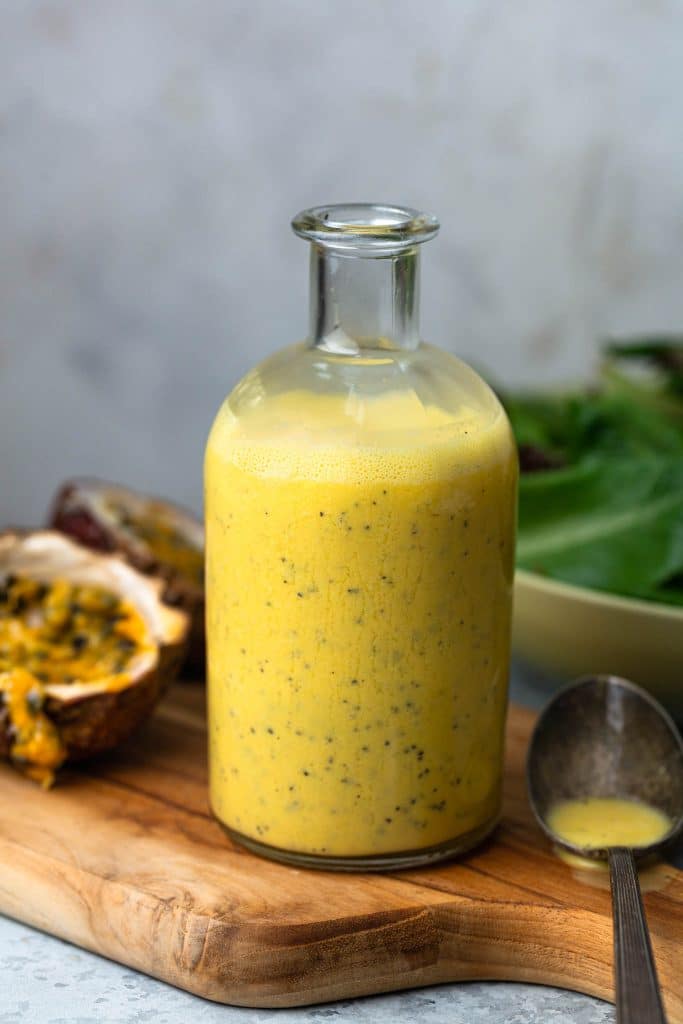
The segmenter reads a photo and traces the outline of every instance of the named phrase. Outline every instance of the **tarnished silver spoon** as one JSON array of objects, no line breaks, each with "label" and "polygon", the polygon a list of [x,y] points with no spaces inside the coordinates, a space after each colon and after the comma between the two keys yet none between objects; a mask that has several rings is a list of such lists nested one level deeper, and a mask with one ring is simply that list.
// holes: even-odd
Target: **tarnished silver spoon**
[{"label": "tarnished silver spoon", "polygon": [[[635,859],[653,854],[679,836],[683,827],[683,743],[673,720],[653,697],[632,683],[614,676],[584,677],[560,691],[544,708],[533,731],[527,761],[527,781],[531,806],[541,828],[555,844],[579,856],[607,860],[609,864],[613,908],[615,992],[618,1024],[667,1024],[639,887]],[[557,834],[549,825],[550,810],[560,802],[593,797],[606,797],[641,801],[665,813],[672,826],[657,842],[633,848],[621,847],[580,847]]]}]

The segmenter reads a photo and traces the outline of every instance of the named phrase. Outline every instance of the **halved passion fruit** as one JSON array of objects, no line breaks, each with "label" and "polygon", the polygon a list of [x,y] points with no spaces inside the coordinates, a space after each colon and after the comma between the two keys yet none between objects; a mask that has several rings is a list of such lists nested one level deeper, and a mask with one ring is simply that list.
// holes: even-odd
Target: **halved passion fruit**
[{"label": "halved passion fruit", "polygon": [[116,484],[93,479],[76,479],[63,484],[54,501],[51,516],[51,525],[95,550],[121,553],[130,564],[144,573],[161,577],[165,582],[163,597],[165,601],[186,611],[190,617],[189,663],[195,672],[203,672],[205,646],[204,631],[204,532],[202,523],[190,513],[167,501],[142,495]]},{"label": "halved passion fruit", "polygon": [[7,756],[30,776],[49,787],[58,769],[66,760],[76,760],[114,748],[148,716],[185,655],[189,624],[185,612],[170,607],[161,600],[162,582],[139,573],[119,557],[95,553],[53,530],[21,534],[12,531],[0,535],[0,755]]}]

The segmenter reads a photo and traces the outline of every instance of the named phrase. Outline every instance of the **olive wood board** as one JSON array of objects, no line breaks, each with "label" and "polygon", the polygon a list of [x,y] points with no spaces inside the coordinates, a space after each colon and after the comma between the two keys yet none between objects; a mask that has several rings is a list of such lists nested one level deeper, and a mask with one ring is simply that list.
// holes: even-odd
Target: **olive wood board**
[{"label": "olive wood board", "polygon": [[[53,791],[45,792],[6,765],[0,766],[0,912],[208,999],[253,1007],[295,1006],[458,980],[493,979],[545,983],[613,999],[610,897],[602,878],[591,886],[554,854],[532,819],[525,792],[524,759],[534,714],[512,705],[508,722],[505,796],[502,822],[493,839],[462,860],[443,866],[383,874],[342,874],[297,869],[261,859],[234,845],[211,815],[208,807],[203,686],[176,685],[141,732],[120,752],[68,771]],[[655,870],[655,888],[644,896],[670,1024],[683,1024],[683,872],[663,864]]]}]

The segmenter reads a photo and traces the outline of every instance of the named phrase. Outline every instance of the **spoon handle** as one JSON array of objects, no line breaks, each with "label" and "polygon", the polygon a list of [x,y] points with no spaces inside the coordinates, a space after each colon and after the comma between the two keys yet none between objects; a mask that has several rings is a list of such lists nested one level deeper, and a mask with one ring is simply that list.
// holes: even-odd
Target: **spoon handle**
[{"label": "spoon handle", "polygon": [[631,849],[615,847],[608,849],[613,912],[614,946],[614,963],[616,998],[617,1024],[667,1024],[665,1016],[648,929],[643,907],[634,856]]}]

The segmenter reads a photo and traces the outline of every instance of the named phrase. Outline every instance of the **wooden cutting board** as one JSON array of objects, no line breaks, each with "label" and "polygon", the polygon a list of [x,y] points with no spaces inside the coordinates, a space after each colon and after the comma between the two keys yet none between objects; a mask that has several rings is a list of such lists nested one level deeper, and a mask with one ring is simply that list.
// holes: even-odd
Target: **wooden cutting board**
[{"label": "wooden cutting board", "polygon": [[[523,765],[533,714],[513,706],[509,719],[504,820],[494,839],[464,861],[441,867],[383,875],[348,875],[298,870],[262,860],[232,845],[210,815],[207,800],[203,688],[178,685],[127,750],[70,773],[48,794],[4,765],[0,767],[0,911],[182,988],[217,1001],[250,1006],[291,1006],[465,979],[502,979],[553,984],[612,999],[611,902],[602,877],[589,886],[551,852],[532,820],[525,794]],[[648,883],[656,887],[644,896],[671,1024],[683,1024],[683,871],[659,865]]]}]

